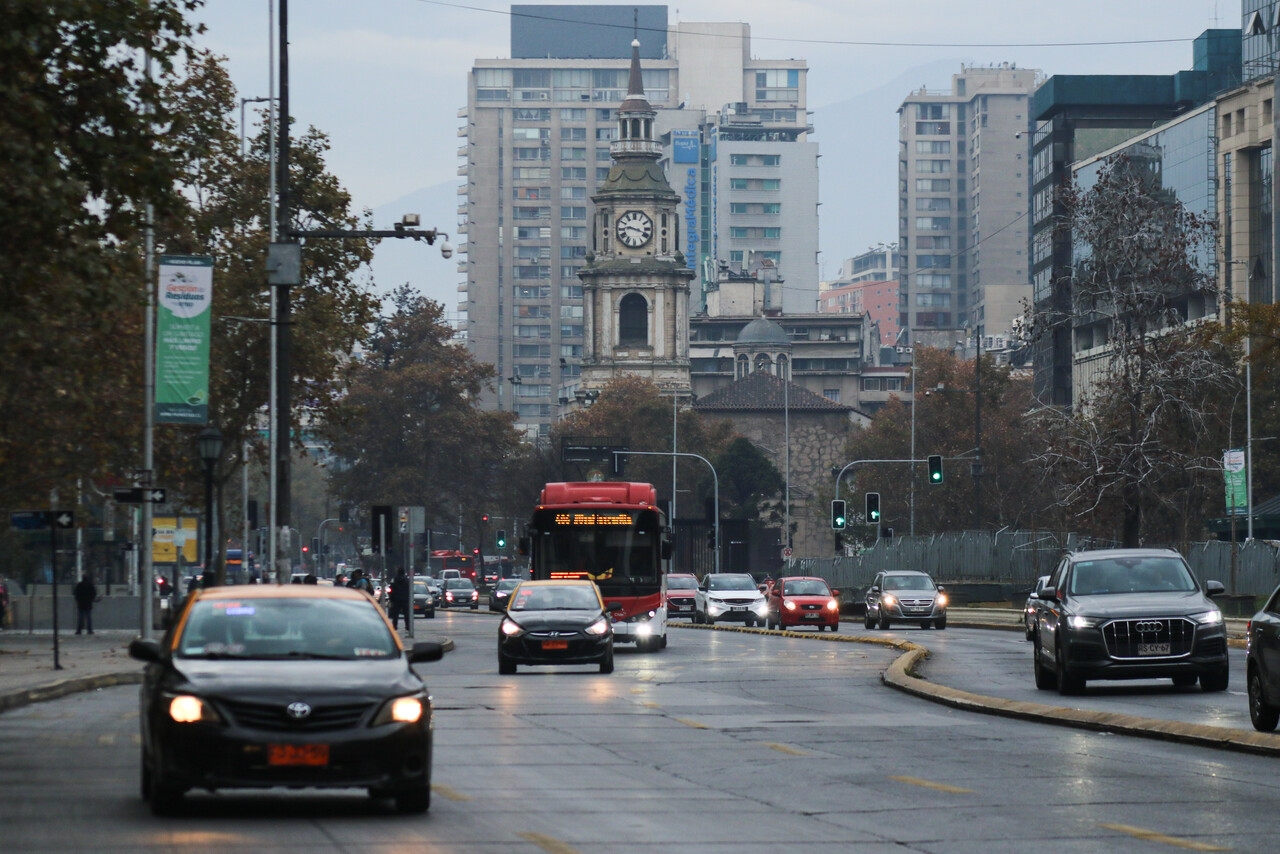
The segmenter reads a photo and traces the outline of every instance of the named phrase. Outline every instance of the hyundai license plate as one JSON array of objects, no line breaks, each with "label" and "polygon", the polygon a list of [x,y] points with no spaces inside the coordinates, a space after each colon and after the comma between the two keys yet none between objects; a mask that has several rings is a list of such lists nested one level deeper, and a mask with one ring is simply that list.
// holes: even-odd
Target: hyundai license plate
[{"label": "hyundai license plate", "polygon": [[541,646],[542,650],[564,650],[568,648],[568,640],[543,640]]},{"label": "hyundai license plate", "polygon": [[268,764],[275,766],[326,766],[329,761],[329,744],[303,744],[299,745],[283,744],[268,744]]},{"label": "hyundai license plate", "polygon": [[1171,643],[1153,643],[1139,644],[1137,652],[1139,656],[1166,656],[1171,654]]}]

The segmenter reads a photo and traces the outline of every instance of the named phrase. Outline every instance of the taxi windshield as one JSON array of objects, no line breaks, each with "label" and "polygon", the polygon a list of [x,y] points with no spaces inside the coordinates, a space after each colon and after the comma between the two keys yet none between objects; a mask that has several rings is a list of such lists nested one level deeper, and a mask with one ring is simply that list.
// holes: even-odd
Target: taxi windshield
[{"label": "taxi windshield", "polygon": [[206,599],[194,602],[175,647],[175,655],[180,658],[321,659],[389,658],[399,655],[400,651],[377,607],[367,600],[334,599],[303,597],[276,598]]},{"label": "taxi windshield", "polygon": [[587,586],[554,585],[552,586],[522,587],[516,592],[514,600],[508,608],[512,611],[555,610],[598,610],[600,606],[596,592]]}]

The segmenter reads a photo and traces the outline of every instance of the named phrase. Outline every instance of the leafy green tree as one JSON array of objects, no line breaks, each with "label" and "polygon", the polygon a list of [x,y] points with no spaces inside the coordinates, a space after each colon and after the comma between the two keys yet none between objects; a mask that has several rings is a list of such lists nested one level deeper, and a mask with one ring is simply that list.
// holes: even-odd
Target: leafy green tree
[{"label": "leafy green tree", "polygon": [[[197,6],[194,0],[66,0],[56,3],[6,3],[0,50],[0,182],[6,199],[0,210],[0,410],[10,414],[0,435],[0,504],[44,503],[53,486],[73,493],[76,478],[118,473],[136,465],[133,434],[142,396],[138,372],[130,373],[133,342],[141,340],[142,274],[136,249],[148,203],[162,213],[180,205],[178,166],[183,160],[173,135],[188,119],[163,100],[162,91],[175,65],[190,48],[192,32],[183,15]],[[154,58],[154,80],[144,74],[144,53]]]},{"label": "leafy green tree", "polygon": [[[757,520],[770,501],[779,497],[786,486],[782,475],[761,450],[745,437],[737,437],[715,458],[714,463],[719,478],[720,494],[720,510],[722,518],[729,518]],[[705,476],[704,483],[709,495],[712,483],[711,478]]]}]

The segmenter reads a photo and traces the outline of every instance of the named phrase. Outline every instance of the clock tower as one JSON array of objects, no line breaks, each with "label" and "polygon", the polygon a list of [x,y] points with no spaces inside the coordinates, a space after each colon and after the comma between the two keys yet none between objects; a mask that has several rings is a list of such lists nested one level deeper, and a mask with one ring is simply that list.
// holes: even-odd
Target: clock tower
[{"label": "clock tower", "polygon": [[617,136],[611,143],[612,168],[592,199],[594,203],[593,250],[579,276],[583,284],[585,334],[582,385],[585,390],[599,389],[615,376],[636,374],[680,396],[690,395],[689,330],[689,291],[694,272],[687,266],[680,245],[677,209],[681,197],[671,188],[659,163],[661,148],[654,136],[655,112],[645,98],[639,56],[639,41],[633,41],[628,94],[617,110]]}]

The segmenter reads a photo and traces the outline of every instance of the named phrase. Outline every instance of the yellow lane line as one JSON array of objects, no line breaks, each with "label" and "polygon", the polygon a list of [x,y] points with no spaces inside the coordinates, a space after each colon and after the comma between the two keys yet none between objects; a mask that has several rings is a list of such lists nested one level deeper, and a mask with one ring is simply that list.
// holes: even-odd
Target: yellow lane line
[{"label": "yellow lane line", "polygon": [[633,687],[630,692],[631,694],[635,695],[642,694],[646,693],[646,689],[643,688]]},{"label": "yellow lane line", "polygon": [[708,729],[707,725],[687,718],[675,718],[676,721],[690,727],[698,729]]},{"label": "yellow lane line", "polygon": [[460,802],[471,801],[472,797],[462,793],[446,785],[438,784],[433,784],[431,787],[433,792],[450,800]]},{"label": "yellow lane line", "polygon": [[957,794],[973,793],[974,790],[907,776],[895,776],[889,776],[889,779],[899,782],[948,793]]},{"label": "yellow lane line", "polygon": [[640,704],[643,706],[650,709],[658,709],[660,705],[655,702],[647,701]]},{"label": "yellow lane line", "polygon": [[1228,851],[1232,849],[1206,843],[1171,836],[1154,831],[1127,825],[1107,823],[1098,825],[1105,829],[1116,831],[1143,840],[1157,842],[1185,849],[1199,851]]},{"label": "yellow lane line", "polygon": [[116,738],[114,734],[105,734],[99,736],[97,741],[99,745],[114,745]]},{"label": "yellow lane line", "polygon": [[142,742],[141,736],[137,733],[133,733],[131,736],[131,740],[135,746],[140,746]]},{"label": "yellow lane line", "polygon": [[791,756],[805,757],[813,755],[810,753],[784,744],[774,743],[762,743],[764,746]]},{"label": "yellow lane line", "polygon": [[517,836],[537,846],[549,854],[579,854],[578,850],[565,842],[544,834],[533,832],[519,832]]}]

